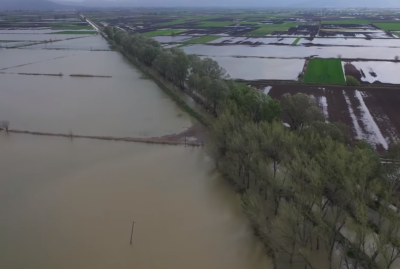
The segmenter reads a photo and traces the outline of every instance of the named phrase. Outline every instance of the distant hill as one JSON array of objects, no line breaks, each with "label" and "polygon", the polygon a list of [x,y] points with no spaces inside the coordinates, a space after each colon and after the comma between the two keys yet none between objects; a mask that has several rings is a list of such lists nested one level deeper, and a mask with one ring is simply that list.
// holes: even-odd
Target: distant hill
[{"label": "distant hill", "polygon": [[47,10],[62,9],[71,8],[71,6],[67,7],[63,5],[59,4],[46,0],[0,0],[0,10]]},{"label": "distant hill", "polygon": [[355,7],[386,8],[400,8],[400,0],[378,0],[380,1],[374,0],[334,0],[336,1],[328,0],[304,0],[302,1],[297,1],[290,6],[294,7],[315,8],[326,8],[330,7],[337,8]]}]

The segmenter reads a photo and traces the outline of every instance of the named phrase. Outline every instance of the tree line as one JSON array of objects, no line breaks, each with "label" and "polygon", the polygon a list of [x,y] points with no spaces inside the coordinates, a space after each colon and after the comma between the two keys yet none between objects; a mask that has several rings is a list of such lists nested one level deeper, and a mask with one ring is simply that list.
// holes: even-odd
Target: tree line
[{"label": "tree line", "polygon": [[[398,165],[400,158],[400,145],[390,145],[388,156],[391,161],[384,165],[373,147],[365,141],[352,141],[349,127],[341,123],[329,123],[314,100],[305,94],[285,95],[278,101],[249,86],[231,81],[223,68],[211,59],[186,54],[179,48],[164,49],[154,40],[138,34],[131,35],[115,27],[105,27],[105,34],[127,53],[181,89],[201,96],[210,112],[216,116],[210,128],[208,149],[222,175],[234,185],[241,195],[244,212],[248,215],[255,232],[265,244],[276,268],[391,268],[400,256],[399,247],[400,220],[397,209],[400,205],[399,187],[400,173]],[[288,123],[286,128],[282,123],[282,117]]]}]

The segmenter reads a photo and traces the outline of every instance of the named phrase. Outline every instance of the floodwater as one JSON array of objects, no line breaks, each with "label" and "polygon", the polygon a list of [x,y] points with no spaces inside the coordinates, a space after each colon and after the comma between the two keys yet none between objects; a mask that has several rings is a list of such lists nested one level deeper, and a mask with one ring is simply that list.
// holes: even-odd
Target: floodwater
[{"label": "floodwater", "polygon": [[[227,184],[215,171],[211,162],[200,148],[192,148],[76,139],[72,141],[63,138],[41,137],[26,135],[8,135],[1,133],[0,138],[0,171],[0,268],[31,269],[143,268],[156,269],[172,268],[218,269],[222,268],[243,269],[250,268],[259,269],[271,268],[263,246],[258,239],[253,236],[246,218],[241,211],[239,199]],[[135,221],[132,246],[129,245],[132,221]]]},{"label": "floodwater", "polygon": [[106,43],[102,42],[103,38],[99,35],[90,35],[88,36],[80,34],[78,35],[74,35],[74,39],[66,40],[55,42],[49,43],[45,43],[33,45],[26,47],[26,49],[57,49],[68,50],[66,49],[73,50],[85,50],[89,51],[96,50],[110,50],[110,46]]},{"label": "floodwater", "polygon": [[[264,269],[273,268],[262,244],[253,234],[248,221],[242,212],[239,199],[230,186],[217,173],[212,162],[201,148],[191,148],[133,143],[12,134],[0,133],[0,268],[25,269],[86,269],[133,268],[154,269],[199,268]],[[11,126],[16,129],[62,132],[72,128],[74,133],[87,134],[136,136],[144,133],[153,136],[180,131],[193,123],[192,119],[178,108],[153,82],[144,77],[117,52],[66,51],[9,49],[0,51],[2,72],[64,73],[64,77],[30,76],[11,74],[0,74],[0,116],[11,121]],[[111,75],[113,78],[71,78],[70,73],[85,73],[97,75]],[[130,241],[132,220],[135,222],[131,246]]]},{"label": "floodwater", "polygon": [[[182,131],[194,124],[192,118],[181,110],[154,82],[145,77],[139,72],[116,51],[61,51],[47,50],[9,49],[0,51],[0,58],[5,60],[0,63],[0,71],[8,74],[0,74],[0,114],[3,120],[8,119],[11,123],[11,127],[15,129],[48,132],[58,132],[91,135],[144,137],[164,135]],[[70,77],[71,74],[84,74],[110,76],[112,78],[102,78],[98,77],[88,78]],[[18,75],[14,73],[64,74],[62,77],[54,76],[42,76]]]},{"label": "floodwater", "polygon": [[[218,46],[202,45],[197,44],[183,47],[182,48],[187,54],[195,54],[203,56],[235,56],[286,58],[302,58],[314,56],[314,57],[331,58],[335,58],[339,56],[343,58],[383,59],[393,60],[396,55],[399,55],[399,48],[389,48],[382,49],[382,47],[343,47],[339,46],[325,47],[316,47],[292,46],[266,45],[255,46],[239,45]],[[397,44],[397,40],[395,40],[393,44]]]},{"label": "floodwater", "polygon": [[304,66],[305,59],[274,59],[252,58],[219,57],[209,57],[216,61],[217,61],[220,66],[226,69],[231,78],[237,79],[254,80],[266,79],[277,80],[297,80],[299,73],[301,73]]},{"label": "floodwater", "polygon": [[[65,34],[20,34],[16,34],[11,33],[7,34],[0,34],[0,40],[4,40],[23,41],[35,41],[56,40],[64,40],[70,38],[72,38],[77,36],[81,36],[83,35]],[[57,31],[60,32],[62,31]]]}]

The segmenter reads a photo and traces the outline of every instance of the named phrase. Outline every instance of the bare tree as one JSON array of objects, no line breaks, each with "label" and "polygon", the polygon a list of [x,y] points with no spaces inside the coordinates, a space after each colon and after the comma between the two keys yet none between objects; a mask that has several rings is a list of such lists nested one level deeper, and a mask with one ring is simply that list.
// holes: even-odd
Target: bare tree
[{"label": "bare tree", "polygon": [[0,128],[5,129],[7,133],[9,132],[9,128],[10,122],[8,121],[1,121],[0,124]]}]

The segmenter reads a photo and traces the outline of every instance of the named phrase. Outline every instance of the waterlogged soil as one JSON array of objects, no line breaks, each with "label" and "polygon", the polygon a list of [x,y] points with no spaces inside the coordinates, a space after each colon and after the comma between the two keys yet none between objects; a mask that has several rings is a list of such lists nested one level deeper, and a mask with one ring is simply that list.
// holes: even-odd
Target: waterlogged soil
[{"label": "waterlogged soil", "polygon": [[[398,104],[400,101],[400,92],[396,89],[373,87],[356,89],[345,87],[321,86],[295,85],[274,84],[268,93],[271,97],[279,99],[286,93],[294,94],[303,93],[310,95],[314,98],[327,118],[331,122],[342,122],[351,127],[353,139],[365,139],[373,144],[378,151],[383,151],[386,146],[391,142],[395,141],[399,138],[400,130],[400,119],[398,116],[400,112]],[[256,87],[263,89],[269,85],[263,85],[257,84]],[[289,119],[282,119],[287,122]]]}]

